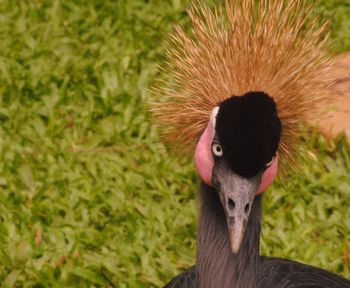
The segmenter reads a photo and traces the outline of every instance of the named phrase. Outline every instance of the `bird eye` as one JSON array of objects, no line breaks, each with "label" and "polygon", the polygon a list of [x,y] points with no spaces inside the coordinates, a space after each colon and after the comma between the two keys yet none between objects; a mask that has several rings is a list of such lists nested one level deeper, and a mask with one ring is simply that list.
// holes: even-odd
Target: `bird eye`
[{"label": "bird eye", "polygon": [[223,152],[222,148],[220,144],[216,142],[215,141],[212,145],[212,153],[217,157],[221,157],[223,156]]},{"label": "bird eye", "polygon": [[270,167],[272,164],[276,156],[276,153],[272,158],[266,165],[266,167]]}]

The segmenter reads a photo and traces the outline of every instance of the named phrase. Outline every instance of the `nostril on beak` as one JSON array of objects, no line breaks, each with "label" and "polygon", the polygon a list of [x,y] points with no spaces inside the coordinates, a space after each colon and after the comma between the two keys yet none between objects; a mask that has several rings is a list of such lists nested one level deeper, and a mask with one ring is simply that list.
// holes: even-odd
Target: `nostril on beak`
[{"label": "nostril on beak", "polygon": [[244,210],[246,214],[248,213],[250,208],[250,204],[248,202],[245,206]]},{"label": "nostril on beak", "polygon": [[235,208],[235,203],[232,199],[228,199],[228,207],[230,211],[233,211]]}]

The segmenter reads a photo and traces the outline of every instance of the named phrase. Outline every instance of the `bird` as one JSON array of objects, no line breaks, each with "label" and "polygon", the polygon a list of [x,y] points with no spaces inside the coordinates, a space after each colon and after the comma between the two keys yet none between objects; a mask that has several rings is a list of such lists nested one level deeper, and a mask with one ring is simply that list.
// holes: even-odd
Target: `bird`
[{"label": "bird", "polygon": [[167,76],[166,80],[161,76],[153,91],[156,96],[150,106],[164,139],[178,154],[194,153],[194,162],[201,181],[199,190],[200,206],[197,240],[196,265],[171,280],[165,287],[233,288],[350,287],[350,281],[325,270],[285,259],[261,256],[259,249],[262,199],[264,194],[275,180],[287,181],[289,174],[300,170],[305,149],[303,139],[308,136],[304,124],[310,120],[316,120],[321,117],[318,105],[332,101],[327,89],[333,81],[329,68],[328,44],[329,22],[312,16],[314,4],[309,1],[259,0],[226,0],[223,6],[219,4],[213,8],[197,1],[187,10],[192,23],[189,30],[176,26],[167,55],[167,59],[159,74]]}]

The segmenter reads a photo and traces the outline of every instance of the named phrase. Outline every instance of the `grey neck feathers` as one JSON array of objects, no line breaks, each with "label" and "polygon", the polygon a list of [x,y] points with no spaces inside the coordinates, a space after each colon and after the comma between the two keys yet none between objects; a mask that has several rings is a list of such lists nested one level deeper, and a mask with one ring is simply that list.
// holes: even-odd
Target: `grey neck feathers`
[{"label": "grey neck feathers", "polygon": [[197,259],[196,263],[199,288],[240,288],[244,287],[251,288],[255,288],[259,287],[258,278],[258,273],[260,262],[259,249],[259,245],[261,214],[261,196],[256,196],[253,205],[242,245],[237,255],[234,255],[231,251],[228,230],[225,215],[217,193],[214,189],[202,183],[201,188],[201,206],[199,224],[199,229],[197,239]]}]

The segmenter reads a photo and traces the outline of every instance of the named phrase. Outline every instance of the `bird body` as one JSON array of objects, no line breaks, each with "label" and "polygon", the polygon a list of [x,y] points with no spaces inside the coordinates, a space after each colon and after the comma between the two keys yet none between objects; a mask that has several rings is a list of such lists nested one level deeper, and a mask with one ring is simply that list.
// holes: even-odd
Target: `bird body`
[{"label": "bird body", "polygon": [[225,6],[212,10],[196,2],[189,11],[193,29],[188,34],[178,27],[168,54],[167,71],[174,76],[170,82],[163,82],[156,93],[159,97],[152,106],[157,122],[161,126],[165,140],[176,145],[180,152],[190,151],[196,143],[194,154],[196,167],[202,182],[200,191],[201,205],[197,238],[196,266],[174,279],[165,287],[230,288],[291,287],[350,287],[350,281],[320,269],[287,260],[260,256],[259,248],[261,213],[261,201],[263,194],[279,175],[283,180],[289,171],[297,169],[303,151],[304,123],[319,116],[317,104],[328,100],[327,89],[332,80],[328,72],[329,64],[325,45],[327,38],[327,23],[319,24],[319,19],[311,18],[313,6],[301,0],[288,1],[280,0],[227,0]]},{"label": "bird body", "polygon": [[[202,183],[201,190],[201,215],[205,215],[206,220],[200,219],[198,238],[207,237],[214,237],[217,239],[209,239],[208,244],[217,248],[209,243],[217,243],[218,246],[222,245],[226,245],[226,249],[220,249],[214,253],[208,253],[208,248],[202,247],[198,247],[197,259],[197,266],[194,266],[174,278],[165,288],[195,288],[199,287],[262,288],[350,288],[350,281],[340,276],[322,269],[290,260],[272,257],[260,256],[259,247],[262,196],[255,197],[250,220],[248,224],[242,247],[239,254],[234,258],[229,251],[229,246],[227,234],[227,228],[223,225],[225,216],[222,211],[220,201],[210,187]],[[199,271],[198,263],[202,263],[204,257],[214,257],[207,260],[208,265],[203,272]],[[211,234],[211,226],[215,227],[214,229],[221,230],[221,233]],[[225,275],[230,275],[230,283],[223,283],[219,281],[227,281],[228,277]],[[206,255],[198,255],[203,253],[200,251],[206,251]],[[204,285],[200,285],[199,281],[204,281]],[[216,266],[211,269],[210,265]],[[211,215],[215,217],[206,218]],[[211,210],[209,214],[207,210]],[[209,224],[209,228],[205,226]]]},{"label": "bird body", "polygon": [[[266,288],[274,287],[275,288],[345,288],[350,287],[349,281],[346,279],[322,269],[285,259],[269,257],[260,257],[260,268],[258,276],[260,280],[260,282],[257,287]],[[192,267],[176,277],[163,288],[198,288],[197,279],[196,266]]]}]

